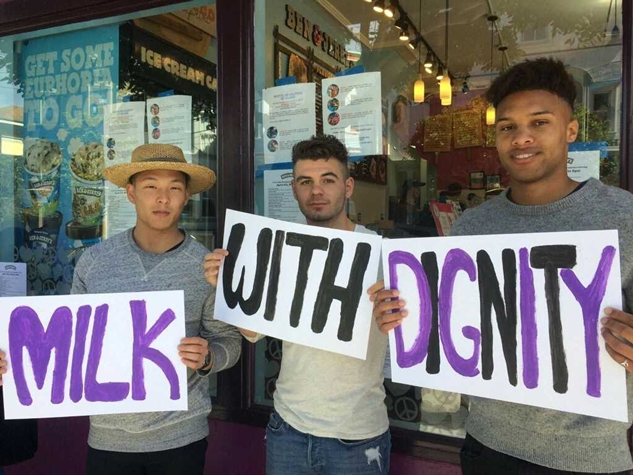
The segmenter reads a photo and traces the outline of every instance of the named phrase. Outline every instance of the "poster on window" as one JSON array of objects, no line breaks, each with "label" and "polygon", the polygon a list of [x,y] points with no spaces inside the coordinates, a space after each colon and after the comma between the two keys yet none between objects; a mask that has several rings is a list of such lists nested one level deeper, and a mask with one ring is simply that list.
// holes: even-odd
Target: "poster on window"
[{"label": "poster on window", "polygon": [[410,315],[390,335],[392,381],[404,384],[471,395],[627,422],[626,371],[607,354],[599,320],[605,307],[622,308],[618,231],[598,231],[383,240],[383,263],[387,288],[398,288]]},{"label": "poster on window", "polygon": [[276,163],[291,162],[293,146],[298,142],[307,139],[316,134],[316,124],[315,83],[306,83],[304,84],[294,84],[270,88],[263,91],[263,125],[264,155],[265,163]]},{"label": "poster on window", "polygon": [[292,188],[293,174],[292,169],[282,169],[280,170],[264,170],[264,215],[269,218],[302,224],[306,224],[306,220],[300,209],[297,201],[294,197]]},{"label": "poster on window", "polygon": [[18,260],[27,264],[28,290],[29,295],[69,293],[72,280],[74,265],[84,249],[97,243],[103,238],[105,196],[102,172],[106,161],[103,140],[104,107],[112,103],[118,89],[119,51],[119,26],[107,26],[33,39],[25,43],[20,54],[20,74],[23,79],[24,113],[24,154],[17,186],[24,192],[17,198],[21,221],[16,232],[16,251]]},{"label": "poster on window", "polygon": [[571,150],[568,152],[567,167],[568,177],[577,182],[584,182],[591,178],[600,179],[600,150]]},{"label": "poster on window", "polygon": [[345,144],[351,156],[378,155],[382,153],[382,113],[381,90],[381,74],[377,72],[371,72],[323,79],[322,83],[323,99],[323,129],[325,134],[333,135]]},{"label": "poster on window", "polygon": [[[145,138],[144,122],[146,105],[144,101],[135,101],[112,104],[104,108],[104,124],[103,143],[106,166],[124,163],[130,163],[133,150],[138,146],[144,144]],[[104,238],[110,237],[128,229],[136,223],[136,213],[134,207],[127,198],[126,190],[106,181],[105,186],[105,200],[106,206],[105,217]]]},{"label": "poster on window", "polygon": [[178,95],[148,99],[146,103],[147,117],[148,143],[155,143],[176,145],[183,150],[186,160],[191,163],[192,159],[192,96]]}]

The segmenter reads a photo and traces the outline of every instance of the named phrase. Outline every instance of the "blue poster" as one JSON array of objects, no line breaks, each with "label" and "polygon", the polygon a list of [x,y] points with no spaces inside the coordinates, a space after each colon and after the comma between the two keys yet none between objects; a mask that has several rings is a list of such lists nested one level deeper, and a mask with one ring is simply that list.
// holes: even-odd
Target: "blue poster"
[{"label": "blue poster", "polygon": [[104,106],[115,102],[118,89],[119,57],[119,26],[106,26],[26,41],[20,55],[20,70],[24,100],[24,159],[20,177],[23,193],[19,198],[21,223],[16,237],[18,260],[27,263],[29,295],[67,294],[70,290],[75,263],[85,248],[100,242],[103,233],[104,199],[104,184],[102,174],[105,162],[102,136],[103,132]]}]

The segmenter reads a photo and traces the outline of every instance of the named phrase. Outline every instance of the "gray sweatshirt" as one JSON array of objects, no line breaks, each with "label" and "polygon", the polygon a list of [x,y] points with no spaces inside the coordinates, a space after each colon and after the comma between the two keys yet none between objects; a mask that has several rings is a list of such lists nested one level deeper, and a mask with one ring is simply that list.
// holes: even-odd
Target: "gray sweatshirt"
[{"label": "gray sweatshirt", "polygon": [[[633,468],[627,440],[627,430],[630,424],[592,417],[488,399],[472,397],[470,413],[466,425],[468,433],[485,445],[497,451],[543,466],[566,471],[604,473],[620,472]],[[622,281],[626,309],[630,309],[633,299],[633,195],[625,191],[604,185],[596,179],[590,179],[582,188],[554,203],[540,206],[520,206],[507,199],[507,191],[477,208],[467,211],[450,230],[453,236],[492,234],[525,233],[619,229]],[[633,412],[633,385],[630,376],[627,381],[630,422]]]},{"label": "gray sweatshirt", "polygon": [[[204,277],[202,265],[204,255],[209,251],[188,234],[181,246],[163,254],[153,254],[140,249],[132,237],[132,230],[128,230],[88,249],[80,258],[75,269],[72,294],[158,291],[163,290],[184,290],[186,336],[200,336],[206,339],[213,354],[214,365],[211,372],[218,372],[234,365],[239,358],[241,351],[241,336],[235,327],[213,319],[215,291],[209,286]],[[181,411],[91,416],[88,444],[95,449],[124,452],[145,452],[166,450],[181,447],[202,439],[208,435],[207,417],[211,410],[211,403],[208,380],[202,373],[187,369],[188,411]]]}]

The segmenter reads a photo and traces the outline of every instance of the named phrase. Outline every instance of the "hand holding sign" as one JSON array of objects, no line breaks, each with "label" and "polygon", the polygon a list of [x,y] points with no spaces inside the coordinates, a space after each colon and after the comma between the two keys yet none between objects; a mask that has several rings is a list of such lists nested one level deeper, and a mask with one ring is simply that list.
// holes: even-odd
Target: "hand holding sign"
[{"label": "hand holding sign", "polygon": [[212,366],[212,360],[208,368],[204,367],[205,360],[209,352],[208,345],[208,341],[199,337],[190,337],[181,339],[181,343],[178,347],[178,354],[183,364],[194,370],[210,370]]},{"label": "hand holding sign", "polygon": [[6,373],[7,371],[7,361],[3,358],[5,358],[5,352],[1,350],[0,351],[0,386],[2,386],[2,375]]},{"label": "hand holding sign", "polygon": [[606,350],[612,358],[629,372],[633,372],[633,315],[616,309],[608,308],[604,310],[607,317],[600,320],[603,325],[601,331],[606,344]]},{"label": "hand holding sign", "polygon": [[207,282],[215,288],[217,287],[219,270],[225,257],[228,255],[228,251],[223,249],[215,249],[213,252],[206,255],[204,261],[204,272]]},{"label": "hand holding sign", "polygon": [[370,295],[370,301],[374,302],[373,316],[380,331],[385,334],[402,323],[402,319],[406,317],[409,313],[404,308],[406,302],[398,298],[400,294],[398,290],[384,289],[384,281],[381,280],[372,286],[368,291]]}]

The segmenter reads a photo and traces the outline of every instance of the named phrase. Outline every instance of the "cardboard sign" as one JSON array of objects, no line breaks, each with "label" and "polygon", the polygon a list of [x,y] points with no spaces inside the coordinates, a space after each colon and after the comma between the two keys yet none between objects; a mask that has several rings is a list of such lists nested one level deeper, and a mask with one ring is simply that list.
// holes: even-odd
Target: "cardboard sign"
[{"label": "cardboard sign", "polygon": [[122,413],[187,410],[187,370],[178,355],[177,346],[185,334],[184,295],[182,291],[3,298],[0,313],[0,346],[7,355],[10,370],[3,376],[5,419],[20,419]]},{"label": "cardboard sign", "polygon": [[227,209],[224,242],[229,254],[225,259],[218,278],[215,308],[215,318],[242,328],[296,343],[364,359],[366,355],[372,316],[372,305],[365,291],[376,281],[380,258],[381,236],[284,222]]},{"label": "cardboard sign", "polygon": [[622,421],[627,421],[627,401],[624,369],[614,362],[605,350],[599,320],[605,306],[621,309],[621,286],[617,231],[589,231],[576,233],[552,233],[389,240],[383,242],[383,261],[387,288],[398,288],[409,312],[402,325],[390,333],[393,381],[423,387],[456,392]]}]

